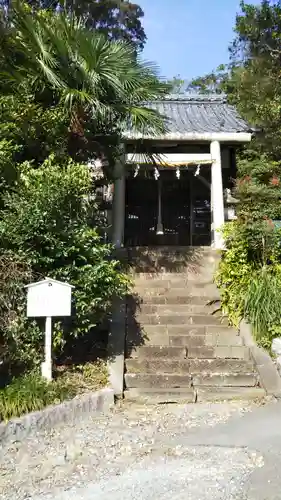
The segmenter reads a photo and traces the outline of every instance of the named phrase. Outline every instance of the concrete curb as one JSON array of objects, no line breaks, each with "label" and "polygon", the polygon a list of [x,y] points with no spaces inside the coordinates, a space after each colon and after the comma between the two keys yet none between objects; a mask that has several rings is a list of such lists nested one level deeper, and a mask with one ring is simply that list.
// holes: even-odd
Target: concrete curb
[{"label": "concrete curb", "polygon": [[277,368],[272,359],[265,349],[257,346],[252,334],[252,327],[244,319],[240,324],[240,334],[242,338],[245,345],[249,347],[252,358],[256,366],[259,376],[261,385],[264,389],[268,395],[273,396],[277,398],[281,398],[281,379],[278,372]]},{"label": "concrete curb", "polygon": [[86,415],[93,415],[108,411],[114,404],[114,391],[109,388],[105,388],[98,391],[77,396],[73,399],[60,404],[47,407],[41,411],[34,412],[15,419],[10,420],[9,422],[0,424],[0,443],[2,445],[10,441],[21,441],[27,438],[30,434],[35,433],[41,430],[45,430],[61,424],[71,424],[77,422]]}]

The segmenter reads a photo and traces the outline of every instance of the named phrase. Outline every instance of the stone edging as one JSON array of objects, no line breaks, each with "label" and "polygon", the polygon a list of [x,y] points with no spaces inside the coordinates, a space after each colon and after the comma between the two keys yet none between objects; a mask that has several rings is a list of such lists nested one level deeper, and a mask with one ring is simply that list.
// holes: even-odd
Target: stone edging
[{"label": "stone edging", "polygon": [[240,335],[242,338],[245,346],[249,347],[252,358],[256,366],[259,376],[261,385],[268,395],[273,396],[277,398],[281,398],[281,379],[278,372],[277,368],[272,359],[266,350],[258,346],[257,346],[252,334],[252,327],[244,319],[240,324]]},{"label": "stone edging", "polygon": [[34,412],[12,420],[6,423],[0,423],[0,444],[2,445],[10,441],[21,441],[28,437],[30,434],[53,427],[62,423],[67,424],[76,422],[86,415],[93,414],[93,415],[108,411],[114,404],[114,391],[109,388],[105,388],[98,391],[84,394],[76,397],[71,400],[60,403],[60,404],[47,407],[41,411]]}]

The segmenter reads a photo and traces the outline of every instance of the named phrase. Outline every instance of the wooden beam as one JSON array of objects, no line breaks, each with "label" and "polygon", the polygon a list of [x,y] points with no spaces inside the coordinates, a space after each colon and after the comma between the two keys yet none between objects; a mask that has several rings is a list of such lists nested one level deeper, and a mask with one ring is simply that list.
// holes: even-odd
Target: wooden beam
[{"label": "wooden beam", "polygon": [[[213,160],[211,154],[196,154],[176,153],[172,154],[169,153],[165,154],[154,155],[154,160],[155,164],[163,167],[172,166],[181,166],[195,164],[193,165],[204,164],[211,164]],[[126,155],[126,163],[133,164],[143,164],[144,160],[144,155],[136,154],[131,153]]]},{"label": "wooden beam", "polygon": [[190,142],[207,142],[218,141],[222,143],[236,143],[240,144],[250,142],[252,138],[252,133],[244,132],[233,132],[201,133],[194,133],[190,132],[186,133],[175,132],[171,132],[164,135],[154,136],[145,136],[138,132],[127,132],[124,137],[128,140],[132,140],[147,139],[157,141],[155,140],[172,141],[184,141],[185,143]]}]

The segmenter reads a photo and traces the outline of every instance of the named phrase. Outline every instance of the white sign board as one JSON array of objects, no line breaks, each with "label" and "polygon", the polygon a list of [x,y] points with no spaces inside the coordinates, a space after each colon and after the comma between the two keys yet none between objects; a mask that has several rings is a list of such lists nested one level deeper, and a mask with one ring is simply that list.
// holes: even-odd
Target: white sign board
[{"label": "white sign board", "polygon": [[27,317],[52,317],[71,316],[71,295],[73,286],[47,277],[45,280],[27,285]]}]

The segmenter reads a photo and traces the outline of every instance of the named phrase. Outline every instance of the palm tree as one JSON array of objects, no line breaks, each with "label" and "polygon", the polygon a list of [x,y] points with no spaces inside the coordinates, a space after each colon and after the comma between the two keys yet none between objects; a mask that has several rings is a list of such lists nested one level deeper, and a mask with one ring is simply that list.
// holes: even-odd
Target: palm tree
[{"label": "palm tree", "polygon": [[38,99],[63,105],[64,110],[69,119],[70,132],[83,137],[88,123],[95,123],[96,135],[118,134],[121,138],[124,130],[130,128],[143,134],[153,135],[165,132],[165,119],[145,104],[150,101],[157,99],[167,93],[169,87],[159,79],[156,66],[151,63],[143,62],[136,57],[134,47],[123,41],[110,41],[97,32],[87,29],[81,20],[63,13],[32,13],[20,0],[14,4],[13,15],[13,22],[17,35],[17,44],[22,57],[20,66],[11,67],[10,76],[18,92],[27,91]]}]

